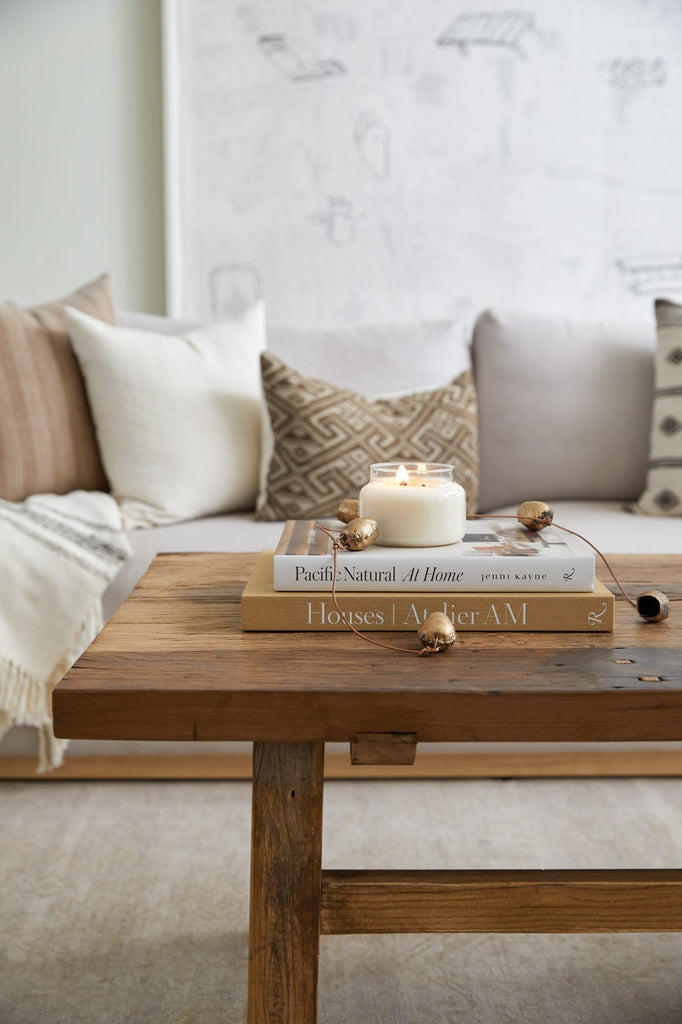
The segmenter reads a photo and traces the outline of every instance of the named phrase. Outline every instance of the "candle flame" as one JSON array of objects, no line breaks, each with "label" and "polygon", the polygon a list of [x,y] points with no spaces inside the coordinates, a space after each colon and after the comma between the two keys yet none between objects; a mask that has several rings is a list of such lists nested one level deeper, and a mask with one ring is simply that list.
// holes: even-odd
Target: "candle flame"
[{"label": "candle flame", "polygon": [[396,483],[401,486],[407,486],[409,482],[409,475],[404,465],[401,464],[398,469],[396,473]]}]

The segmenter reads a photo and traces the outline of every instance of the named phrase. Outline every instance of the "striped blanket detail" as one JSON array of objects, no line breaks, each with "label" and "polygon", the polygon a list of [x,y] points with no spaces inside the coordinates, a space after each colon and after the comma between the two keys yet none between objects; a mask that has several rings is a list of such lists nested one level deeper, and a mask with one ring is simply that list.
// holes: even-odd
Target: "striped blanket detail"
[{"label": "striped blanket detail", "polygon": [[119,506],[108,493],[76,491],[65,495],[35,495],[18,504],[0,500],[0,736],[15,724],[37,727],[40,737],[39,771],[60,765],[68,741],[55,739],[52,727],[51,690],[103,626],[101,596],[132,550],[121,528]]}]

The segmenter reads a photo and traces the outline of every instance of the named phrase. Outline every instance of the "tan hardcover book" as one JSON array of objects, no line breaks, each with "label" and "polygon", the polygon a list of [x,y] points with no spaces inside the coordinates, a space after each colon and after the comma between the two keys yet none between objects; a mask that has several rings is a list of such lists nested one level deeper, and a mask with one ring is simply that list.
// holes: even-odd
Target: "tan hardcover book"
[{"label": "tan hardcover book", "polygon": [[[459,631],[521,631],[612,632],[614,627],[614,595],[597,579],[593,590],[588,592],[433,592],[345,591],[337,595],[339,606],[353,626],[364,631],[416,630],[429,612],[444,611]],[[241,628],[246,631],[329,631],[347,629],[334,605],[330,591],[275,591],[273,585],[273,550],[265,550],[261,554],[241,597]]]}]

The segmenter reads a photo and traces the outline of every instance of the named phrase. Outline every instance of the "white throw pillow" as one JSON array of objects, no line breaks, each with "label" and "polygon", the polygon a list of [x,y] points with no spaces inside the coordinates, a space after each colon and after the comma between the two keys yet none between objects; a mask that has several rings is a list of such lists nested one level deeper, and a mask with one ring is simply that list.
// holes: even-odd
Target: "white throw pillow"
[{"label": "white throw pillow", "polygon": [[331,326],[268,324],[268,351],[303,374],[327,380],[338,386],[351,389],[366,397],[376,397],[395,392],[445,385],[471,366],[470,336],[461,320],[435,320],[427,321],[346,324]]},{"label": "white throw pillow", "polygon": [[72,344],[84,376],[104,466],[115,498],[119,501],[125,528],[162,524],[208,514],[253,508],[257,494],[260,447],[261,398],[259,356],[265,345],[264,305],[259,302],[237,317],[176,336],[111,326],[68,307],[66,313]]}]

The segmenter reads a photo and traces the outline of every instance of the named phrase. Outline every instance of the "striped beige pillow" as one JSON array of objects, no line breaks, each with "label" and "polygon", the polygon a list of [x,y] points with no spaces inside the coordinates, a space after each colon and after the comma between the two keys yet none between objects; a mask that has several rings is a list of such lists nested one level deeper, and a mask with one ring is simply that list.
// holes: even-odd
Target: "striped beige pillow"
[{"label": "striped beige pillow", "polygon": [[476,512],[478,496],[478,448],[476,395],[471,370],[465,370],[451,384],[396,396],[368,399],[353,391],[298,372],[267,352],[261,356],[263,390],[267,415],[264,433],[260,492],[255,517],[262,520],[299,519],[332,516],[344,498],[355,498],[369,478],[370,465],[377,462],[414,461],[453,463],[456,479],[466,490],[468,513]]},{"label": "striped beige pillow", "polygon": [[657,299],[655,305],[657,328],[657,344],[654,399],[650,438],[650,447],[646,488],[633,510],[643,514],[674,516],[682,516],[682,306],[669,300]]},{"label": "striped beige pillow", "polygon": [[111,323],[114,315],[108,274],[104,274],[60,300],[29,308],[8,304],[0,304],[0,499],[19,501],[35,493],[66,493],[73,490],[108,490],[108,483],[101,462],[92,419],[79,366],[71,347],[63,311],[66,304]]}]

